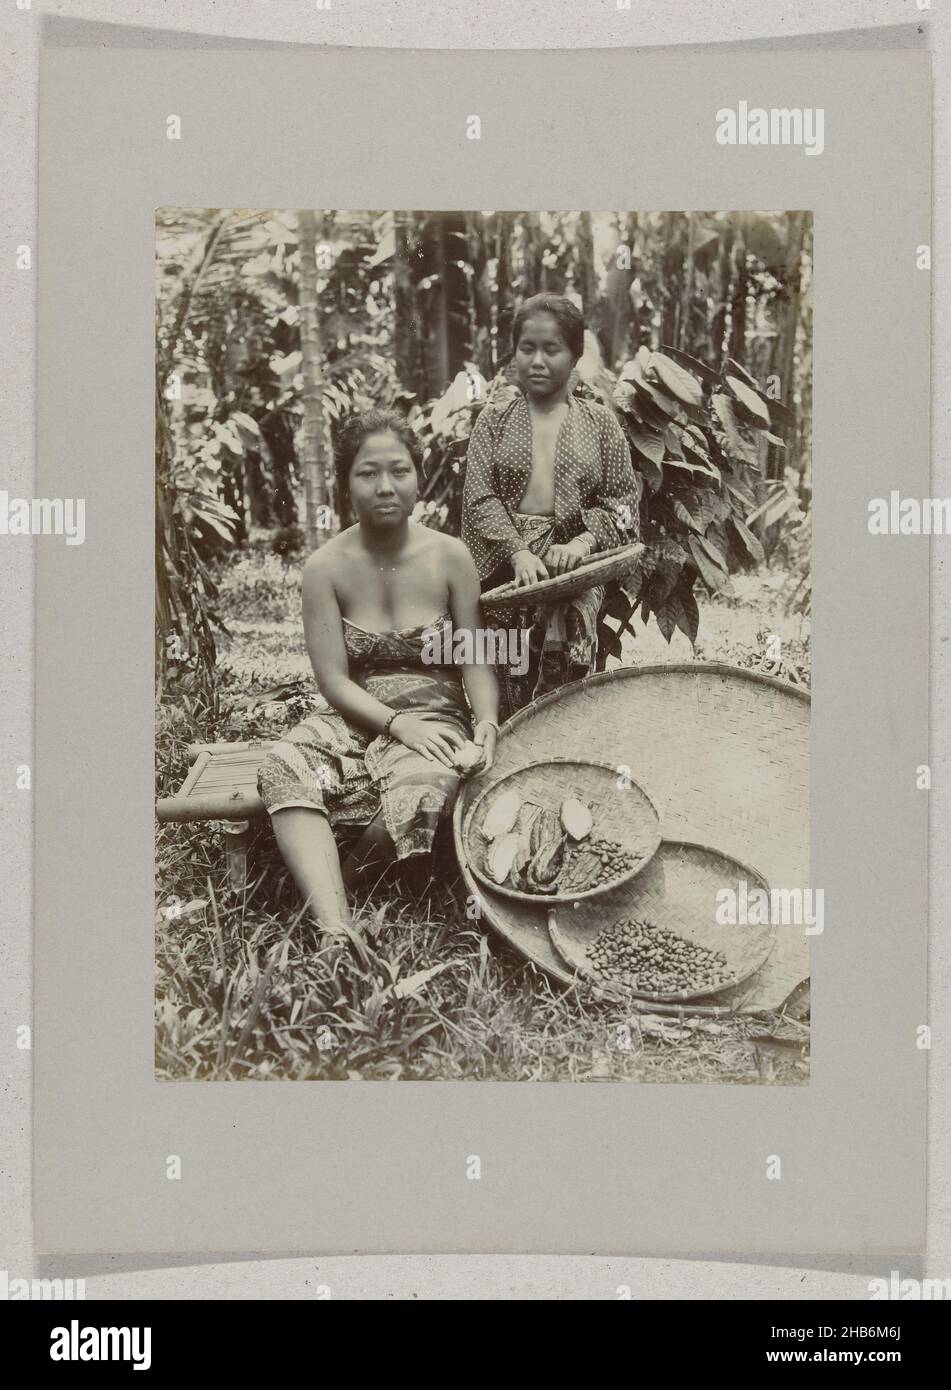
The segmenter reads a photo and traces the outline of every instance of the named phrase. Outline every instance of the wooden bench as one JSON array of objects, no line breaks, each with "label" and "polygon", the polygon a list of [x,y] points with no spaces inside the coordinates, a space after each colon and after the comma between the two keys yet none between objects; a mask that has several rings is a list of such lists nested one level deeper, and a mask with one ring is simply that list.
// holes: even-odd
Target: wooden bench
[{"label": "wooden bench", "polygon": [[245,889],[247,875],[247,859],[253,821],[265,817],[265,809],[257,790],[257,773],[261,761],[273,744],[274,740],[253,740],[244,742],[224,742],[208,744],[193,744],[188,747],[189,771],[179,791],[173,796],[159,799],[156,810],[157,818],[161,823],[211,821],[220,822],[225,835],[226,865],[233,888],[240,893]]}]

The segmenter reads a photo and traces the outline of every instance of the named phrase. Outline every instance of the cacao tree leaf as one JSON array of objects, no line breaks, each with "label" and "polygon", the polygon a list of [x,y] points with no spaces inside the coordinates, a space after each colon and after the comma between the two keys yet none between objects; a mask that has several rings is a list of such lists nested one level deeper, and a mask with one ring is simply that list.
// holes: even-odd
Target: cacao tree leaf
[{"label": "cacao tree leaf", "polygon": [[687,471],[693,474],[697,474],[713,478],[719,482],[721,477],[720,471],[713,463],[706,465],[693,463],[680,459],[664,458],[665,465]]},{"label": "cacao tree leaf", "polygon": [[785,449],[787,444],[781,439],[768,431],[763,435],[769,443],[775,447]]},{"label": "cacao tree leaf", "polygon": [[724,368],[724,380],[728,372],[744,381],[746,385],[756,391],[760,389],[756,379],[738,362],[734,359],[727,357]]},{"label": "cacao tree leaf", "polygon": [[634,388],[641,410],[650,417],[657,417],[660,422],[660,429],[664,428],[669,420],[682,418],[682,406],[670,396],[646,381],[635,383]]},{"label": "cacao tree leaf", "polygon": [[756,466],[758,462],[755,446],[744,438],[733,407],[732,399],[723,393],[712,396],[712,407],[721,425],[726,439],[728,452],[734,457],[752,466]]},{"label": "cacao tree leaf", "polygon": [[729,506],[709,488],[696,489],[691,493],[690,508],[693,515],[697,518],[701,531],[705,532],[711,523],[720,518],[721,508],[729,513]]},{"label": "cacao tree leaf", "polygon": [[682,500],[675,496],[671,498],[671,506],[675,516],[691,529],[700,533],[705,529],[693,515]]},{"label": "cacao tree leaf", "polygon": [[704,582],[711,591],[715,593],[723,590],[727,577],[725,570],[711,560],[703,548],[699,538],[692,535],[687,538],[687,543],[694,562]]},{"label": "cacao tree leaf", "polygon": [[758,563],[763,563],[765,559],[765,553],[762,544],[752,531],[737,516],[731,516],[730,521],[733,528],[751,558]]},{"label": "cacao tree leaf", "polygon": [[659,352],[653,352],[650,359],[649,368],[665,391],[682,404],[699,409],[703,403],[702,389],[694,376],[670,358]]},{"label": "cacao tree leaf", "polygon": [[729,477],[723,477],[723,483],[729,493],[748,508],[753,508],[756,504],[755,497],[750,487],[740,479]]},{"label": "cacao tree leaf", "polygon": [[682,460],[684,457],[684,451],[681,442],[681,438],[676,425],[672,424],[665,428],[663,439],[669,452],[677,458]]},{"label": "cacao tree leaf", "polygon": [[711,387],[715,387],[720,384],[720,377],[716,370],[694,357],[678,349],[673,348],[665,344],[662,348],[663,354],[671,359],[683,368],[699,377]]},{"label": "cacao tree leaf", "polygon": [[693,580],[683,576],[676,592],[680,600],[681,613],[677,624],[689,639],[692,646],[695,646],[699,627],[699,610],[693,590]]},{"label": "cacao tree leaf", "polygon": [[653,608],[670,593],[679,578],[687,558],[686,551],[677,543],[667,540],[651,550],[650,560],[652,568],[647,592]]},{"label": "cacao tree leaf", "polygon": [[669,645],[674,632],[684,616],[681,601],[676,591],[673,591],[660,602],[654,609],[655,618],[659,629]]},{"label": "cacao tree leaf", "polygon": [[629,430],[629,436],[632,443],[639,453],[655,464],[660,465],[664,458],[665,450],[664,439],[659,433],[635,427]]},{"label": "cacao tree leaf", "polygon": [[728,574],[728,563],[720,548],[706,537],[701,537],[698,542],[703,548],[712,562],[716,565],[723,571],[724,575]]},{"label": "cacao tree leaf", "polygon": [[759,394],[747,385],[745,381],[733,375],[729,375],[724,378],[734,396],[748,414],[753,419],[763,428],[768,428],[771,423],[769,411],[767,407],[760,398]]},{"label": "cacao tree leaf", "polygon": [[647,481],[650,492],[656,494],[662,485],[663,481],[663,469],[661,465],[657,465],[648,460],[642,460],[640,464],[640,470]]},{"label": "cacao tree leaf", "polygon": [[789,427],[795,425],[795,416],[793,411],[778,398],[768,394],[765,396],[773,422],[784,427]]}]

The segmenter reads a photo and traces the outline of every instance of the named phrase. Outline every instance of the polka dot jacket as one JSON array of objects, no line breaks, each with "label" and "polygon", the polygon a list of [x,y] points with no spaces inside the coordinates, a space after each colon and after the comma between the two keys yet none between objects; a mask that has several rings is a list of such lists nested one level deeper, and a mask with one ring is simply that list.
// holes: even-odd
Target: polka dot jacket
[{"label": "polka dot jacket", "polygon": [[[611,409],[598,403],[569,394],[568,411],[557,438],[554,462],[555,543],[566,543],[586,530],[594,539],[594,550],[607,549],[639,538],[638,494],[627,441]],[[480,578],[485,579],[526,545],[512,520],[527,486],[532,468],[532,428],[529,405],[521,392],[505,404],[487,404],[479,414],[468,445],[463,503],[462,538],[474,559]]]}]

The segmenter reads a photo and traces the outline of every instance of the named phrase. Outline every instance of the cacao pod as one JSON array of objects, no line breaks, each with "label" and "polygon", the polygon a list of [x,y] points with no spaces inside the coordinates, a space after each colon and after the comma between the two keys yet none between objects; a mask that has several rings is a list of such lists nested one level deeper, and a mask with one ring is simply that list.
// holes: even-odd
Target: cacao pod
[{"label": "cacao pod", "polygon": [[493,802],[485,816],[481,827],[483,835],[490,840],[494,840],[511,832],[516,822],[521,805],[521,798],[515,790],[504,793]]}]

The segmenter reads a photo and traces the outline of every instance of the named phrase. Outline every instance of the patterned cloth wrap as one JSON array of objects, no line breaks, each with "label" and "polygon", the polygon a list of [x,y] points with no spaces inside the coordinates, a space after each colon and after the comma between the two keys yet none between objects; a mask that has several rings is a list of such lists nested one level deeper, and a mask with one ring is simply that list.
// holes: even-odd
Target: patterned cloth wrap
[{"label": "patterned cloth wrap", "polygon": [[[506,621],[521,631],[529,630],[529,659],[527,671],[521,676],[512,671],[507,672],[508,698],[512,712],[544,694],[590,673],[596,662],[598,640],[597,631],[598,617],[606,595],[605,585],[596,585],[564,602],[506,607]],[[555,518],[513,512],[512,518],[526,548],[543,559],[552,542]]]},{"label": "patterned cloth wrap", "polygon": [[[546,518],[516,511],[528,485],[533,463],[532,424],[528,402],[520,391],[499,405],[487,404],[477,419],[467,450],[462,536],[474,558],[485,590],[512,580],[511,556],[524,547],[543,559],[551,544],[562,544],[585,532],[593,538],[595,552],[639,539],[639,493],[625,436],[612,410],[600,403],[569,394],[567,414],[557,437],[554,462],[554,514]],[[501,672],[508,714],[547,692],[589,674],[596,662],[598,616],[607,592],[601,584],[565,602],[506,608],[506,620],[519,629],[530,629],[528,671],[522,677],[510,671]]]},{"label": "patterned cloth wrap", "polygon": [[[409,749],[388,735],[376,734],[349,721],[319,694],[310,713],[274,745],[260,766],[257,788],[269,814],[293,806],[325,812],[335,833],[366,825],[380,812],[399,859],[429,853],[440,822],[451,808],[459,780],[458,773]],[[351,678],[390,709],[412,711],[414,715],[454,726],[467,739],[473,731],[459,667],[423,662],[422,653],[430,644],[429,634],[451,618],[446,613],[425,626],[380,633],[368,631],[344,619],[344,636]]]}]

